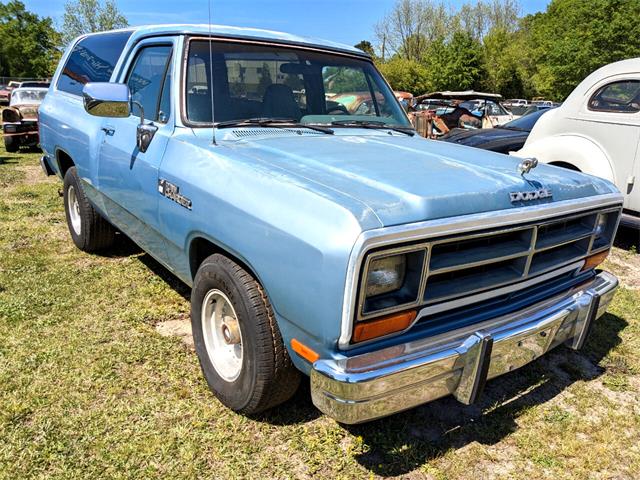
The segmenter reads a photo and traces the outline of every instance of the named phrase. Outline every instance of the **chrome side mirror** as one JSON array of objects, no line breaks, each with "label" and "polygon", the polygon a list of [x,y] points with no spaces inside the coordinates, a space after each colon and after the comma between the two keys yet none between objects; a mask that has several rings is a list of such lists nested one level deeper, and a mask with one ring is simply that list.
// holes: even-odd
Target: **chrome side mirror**
[{"label": "chrome side mirror", "polygon": [[128,117],[131,113],[130,104],[130,93],[127,84],[102,82],[86,83],[83,89],[83,101],[85,111],[91,115],[99,117],[120,118]]},{"label": "chrome side mirror", "polygon": [[158,129],[158,127],[152,123],[147,124],[145,123],[144,108],[142,104],[132,99],[131,104],[137,106],[140,111],[140,122],[137,127],[136,136],[136,145],[140,152],[145,153],[147,150],[154,136]]}]

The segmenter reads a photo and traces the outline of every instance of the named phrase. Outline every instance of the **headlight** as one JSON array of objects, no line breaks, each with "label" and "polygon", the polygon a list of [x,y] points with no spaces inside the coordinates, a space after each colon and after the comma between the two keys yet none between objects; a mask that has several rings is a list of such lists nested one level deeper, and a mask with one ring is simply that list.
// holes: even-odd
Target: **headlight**
[{"label": "headlight", "polygon": [[378,252],[371,254],[361,281],[360,312],[362,319],[397,311],[417,303],[419,294],[426,251],[425,247],[403,247],[389,252]]},{"label": "headlight", "polygon": [[595,234],[596,238],[598,238],[602,236],[605,232],[607,224],[607,216],[605,215],[599,215],[595,230]]},{"label": "headlight", "polygon": [[21,121],[21,117],[20,112],[13,108],[7,108],[2,111],[2,121],[5,123],[17,123]]},{"label": "headlight", "polygon": [[611,245],[617,225],[620,213],[619,209],[611,212],[600,213],[596,222],[593,244],[591,250],[594,251]]},{"label": "headlight", "polygon": [[406,270],[406,255],[402,254],[388,257],[379,258],[372,261],[369,266],[366,283],[365,296],[369,297],[397,290],[401,287],[404,281]]}]

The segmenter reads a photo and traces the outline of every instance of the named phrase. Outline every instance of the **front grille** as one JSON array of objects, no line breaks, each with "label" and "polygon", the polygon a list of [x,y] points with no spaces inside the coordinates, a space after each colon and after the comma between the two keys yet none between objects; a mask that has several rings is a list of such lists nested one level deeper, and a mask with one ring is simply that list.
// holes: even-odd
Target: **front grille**
[{"label": "front grille", "polygon": [[440,305],[452,300],[457,305],[467,297],[470,302],[490,298],[492,290],[498,295],[501,288],[541,276],[547,279],[553,278],[555,270],[559,275],[566,272],[569,265],[577,264],[588,256],[610,248],[620,213],[619,207],[588,212],[507,228],[468,233],[372,253],[370,257],[389,254],[394,251],[424,252],[425,263],[419,288],[413,289],[415,295],[410,303],[404,300],[393,303],[394,294],[387,294],[386,302],[377,302],[375,297],[365,299],[361,296],[359,318],[365,320],[379,315],[421,306]]},{"label": "front grille", "polygon": [[595,231],[598,218],[598,213],[590,213],[507,230],[481,233],[470,236],[449,238],[432,244],[424,296],[425,303],[431,303],[470,294],[526,279],[580,260],[590,253],[591,238]]}]

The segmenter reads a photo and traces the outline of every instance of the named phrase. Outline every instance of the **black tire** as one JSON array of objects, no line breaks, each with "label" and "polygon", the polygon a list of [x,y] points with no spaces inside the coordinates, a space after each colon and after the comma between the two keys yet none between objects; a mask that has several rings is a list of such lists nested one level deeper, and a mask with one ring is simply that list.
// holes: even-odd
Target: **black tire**
[{"label": "black tire", "polygon": [[14,153],[18,152],[19,148],[19,146],[17,142],[14,138],[10,137],[5,137],[4,140],[5,150],[9,153]]},{"label": "black tire", "polygon": [[[261,285],[245,270],[237,264],[222,255],[214,254],[205,259],[197,271],[191,296],[191,319],[193,336],[196,350],[204,376],[211,390],[224,405],[237,412],[248,415],[256,414],[286,401],[296,392],[300,382],[300,373],[293,365],[284,344],[270,303]],[[218,372],[210,359],[205,342],[202,320],[203,303],[208,293],[218,289],[228,298],[237,317],[241,334],[242,356],[241,367],[238,378],[231,381],[224,379]]]},{"label": "black tire", "polygon": [[[70,234],[74,243],[80,250],[91,253],[106,249],[113,244],[115,237],[115,231],[111,224],[106,221],[94,208],[88,200],[81,185],[75,167],[71,167],[67,171],[64,177],[64,184],[63,193],[66,219]],[[70,208],[70,196],[74,195],[77,200],[79,221],[79,229],[75,228],[72,222]]]}]

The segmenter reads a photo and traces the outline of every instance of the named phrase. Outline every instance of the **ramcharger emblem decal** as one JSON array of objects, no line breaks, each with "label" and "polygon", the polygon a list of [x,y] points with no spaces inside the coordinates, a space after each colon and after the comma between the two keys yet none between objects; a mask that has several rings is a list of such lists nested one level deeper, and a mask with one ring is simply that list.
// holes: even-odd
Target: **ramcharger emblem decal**
[{"label": "ramcharger emblem decal", "polygon": [[547,198],[552,198],[553,195],[551,190],[547,188],[543,188],[536,190],[532,191],[518,192],[512,192],[509,194],[512,203],[521,202],[531,201],[536,200]]},{"label": "ramcharger emblem decal", "polygon": [[183,207],[191,210],[192,206],[192,203],[190,199],[184,196],[179,193],[179,187],[171,183],[164,179],[160,179],[158,183],[158,190],[160,194],[164,196],[177,203]]}]

